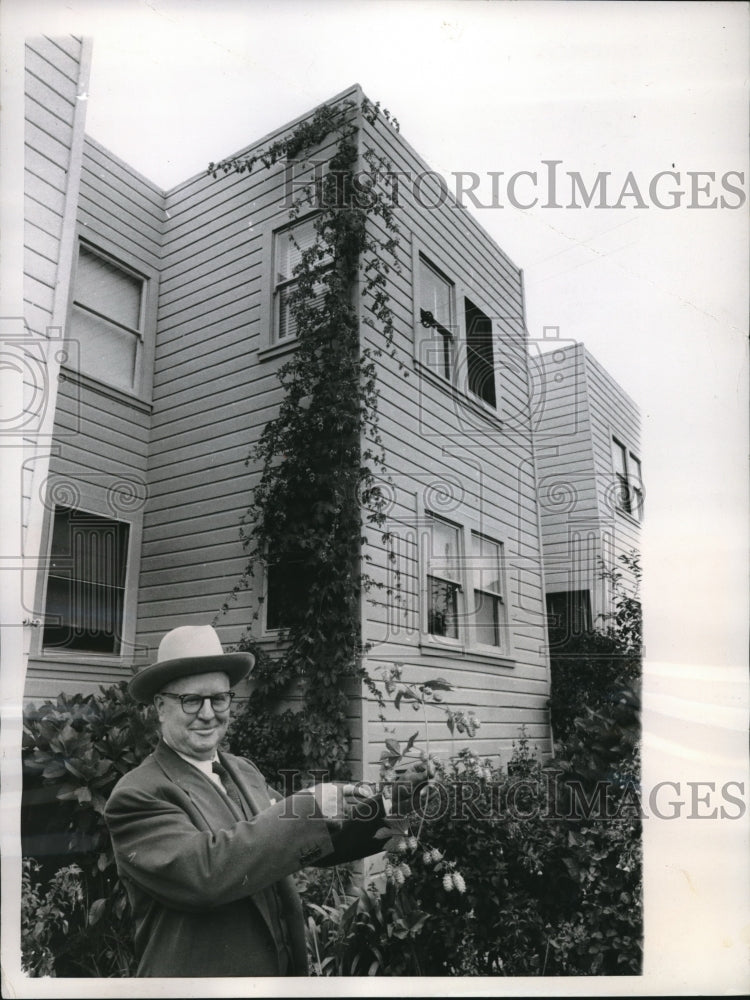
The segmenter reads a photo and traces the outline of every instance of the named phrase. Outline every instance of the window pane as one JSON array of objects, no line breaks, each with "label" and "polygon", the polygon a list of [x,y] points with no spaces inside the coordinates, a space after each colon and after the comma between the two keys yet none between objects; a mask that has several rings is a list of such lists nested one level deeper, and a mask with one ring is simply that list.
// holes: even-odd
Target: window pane
[{"label": "window pane", "polygon": [[[315,228],[315,218],[312,217],[275,235],[274,242],[275,271],[274,286],[274,336],[276,341],[288,340],[297,336],[297,322],[290,305],[290,300],[297,287],[297,283],[294,271],[301,261],[302,253],[314,245],[317,239]],[[323,306],[327,286],[321,282],[315,285],[315,294],[309,304],[317,309]],[[323,267],[329,266],[331,262],[330,254],[326,253],[318,263]]]},{"label": "window pane", "polygon": [[300,561],[290,560],[269,565],[267,569],[266,620],[266,629],[285,629],[295,626],[303,620],[305,611],[308,605],[308,597],[310,589],[308,571]]},{"label": "window pane", "polygon": [[458,592],[459,588],[457,584],[428,576],[428,632],[433,635],[458,638],[458,625],[457,621],[458,605]]},{"label": "window pane", "polygon": [[131,391],[134,387],[139,343],[138,335],[115,325],[74,305],[71,315],[71,338],[78,343],[79,362],[81,371],[117,388]]},{"label": "window pane", "polygon": [[571,638],[591,629],[591,609],[590,594],[588,590],[576,591],[547,593],[546,598],[548,621],[548,630],[551,646],[558,646]]},{"label": "window pane", "polygon": [[460,583],[458,528],[436,518],[430,518],[431,552],[429,562],[429,571],[433,576]]},{"label": "window pane", "polygon": [[421,309],[431,313],[436,322],[450,330],[453,323],[452,302],[452,285],[432,268],[424,259],[420,257],[419,268],[419,305]]},{"label": "window pane", "polygon": [[86,513],[57,507],[54,518],[50,569],[48,577],[43,646],[47,648],[106,653],[115,653],[120,651],[125,590],[129,528],[126,524]]},{"label": "window pane", "polygon": [[276,275],[275,280],[276,285],[294,278],[294,270],[301,260],[302,252],[312,246],[316,241],[315,219],[311,218],[276,235],[275,244],[275,251],[276,255],[275,268]]},{"label": "window pane", "polygon": [[491,320],[466,298],[465,304],[467,364],[467,389],[492,406],[496,405],[494,361],[494,353]]},{"label": "window pane", "polygon": [[612,446],[613,463],[616,479],[617,488],[616,491],[616,503],[619,508],[629,513],[631,512],[631,501],[627,470],[627,462],[626,451],[623,445],[613,439]]},{"label": "window pane", "polygon": [[502,545],[475,533],[472,534],[474,578],[479,590],[492,592],[502,597],[501,560]]},{"label": "window pane", "polygon": [[141,299],[143,286],[143,280],[124,271],[111,262],[97,255],[84,246],[80,246],[75,282],[75,302],[99,313],[114,321],[133,330],[140,330]]},{"label": "window pane", "polygon": [[[297,336],[297,321],[292,312],[290,301],[290,297],[297,287],[295,282],[278,289],[276,296],[276,329],[275,336],[278,341],[289,339]],[[317,293],[310,303],[311,307],[318,309],[322,307],[324,303],[326,290],[324,285],[318,284],[316,288]]]},{"label": "window pane", "polygon": [[613,440],[612,445],[613,464],[615,472],[619,475],[626,476],[627,472],[626,457],[625,448],[618,442]]},{"label": "window pane", "polygon": [[477,643],[499,647],[501,643],[500,636],[500,629],[502,610],[502,603],[500,598],[494,595],[475,590],[474,595],[475,608],[474,615],[474,636]]}]

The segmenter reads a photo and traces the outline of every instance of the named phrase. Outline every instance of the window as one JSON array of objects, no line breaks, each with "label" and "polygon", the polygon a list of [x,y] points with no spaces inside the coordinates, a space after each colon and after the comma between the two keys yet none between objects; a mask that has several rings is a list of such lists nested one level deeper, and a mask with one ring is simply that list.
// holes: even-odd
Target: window
[{"label": "window", "polygon": [[495,380],[492,328],[491,320],[467,298],[465,303],[467,369],[467,386],[469,391],[483,400],[492,407],[496,407]]},{"label": "window", "polygon": [[503,547],[501,543],[464,526],[449,522],[426,511],[428,532],[426,567],[426,632],[432,637],[449,639],[455,644],[507,653],[509,645],[507,638],[507,621],[503,581]]},{"label": "window", "polygon": [[427,626],[429,634],[457,639],[459,635],[458,631],[459,595],[461,590],[459,552],[459,528],[430,514],[430,550],[427,569]]},{"label": "window", "polygon": [[301,623],[303,619],[310,587],[308,570],[301,560],[288,558],[268,565],[266,573],[266,630],[286,629]]},{"label": "window", "polygon": [[454,285],[420,254],[419,258],[418,289],[419,319],[424,332],[420,347],[420,360],[432,370],[443,377],[450,380],[452,376],[454,349],[452,328],[454,324]]},{"label": "window", "polygon": [[548,620],[548,630],[550,645],[555,646],[562,644],[571,637],[583,634],[591,629],[591,609],[590,592],[586,590],[547,593],[546,601]]},{"label": "window", "polygon": [[[280,343],[297,337],[297,324],[291,308],[292,297],[298,285],[298,280],[294,270],[301,264],[303,253],[311,248],[317,240],[314,216],[274,234],[274,341]],[[322,282],[317,282],[314,287],[314,296],[309,304],[313,309],[323,305],[326,288]],[[331,265],[330,255],[326,254],[318,263],[322,270]]]},{"label": "window", "polygon": [[54,650],[117,654],[121,647],[129,533],[129,525],[74,509],[56,507],[54,516],[42,643],[45,650]]},{"label": "window", "polygon": [[640,521],[643,515],[643,491],[640,460],[621,443],[613,437],[612,444],[613,465],[617,486],[615,500],[617,507]]},{"label": "window", "polygon": [[131,390],[136,389],[139,356],[142,340],[145,282],[143,278],[85,244],[80,243],[75,277],[71,323],[71,337],[78,342],[81,371],[117,388]]},{"label": "window", "polygon": [[473,582],[474,608],[474,639],[476,643],[499,648],[503,645],[505,618],[502,581],[502,545],[472,531],[472,559],[471,563]]}]

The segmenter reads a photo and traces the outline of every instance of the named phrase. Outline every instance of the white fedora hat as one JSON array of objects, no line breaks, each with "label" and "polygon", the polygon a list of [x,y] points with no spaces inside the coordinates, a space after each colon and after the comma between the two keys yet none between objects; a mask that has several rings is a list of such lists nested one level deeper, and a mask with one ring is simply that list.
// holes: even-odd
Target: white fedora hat
[{"label": "white fedora hat", "polygon": [[205,673],[220,672],[226,673],[232,688],[249,674],[255,662],[253,655],[245,652],[233,653],[224,653],[217,633],[211,625],[188,625],[175,628],[165,635],[159,645],[156,662],[143,668],[130,680],[128,688],[132,696],[141,704],[147,704],[171,680]]}]

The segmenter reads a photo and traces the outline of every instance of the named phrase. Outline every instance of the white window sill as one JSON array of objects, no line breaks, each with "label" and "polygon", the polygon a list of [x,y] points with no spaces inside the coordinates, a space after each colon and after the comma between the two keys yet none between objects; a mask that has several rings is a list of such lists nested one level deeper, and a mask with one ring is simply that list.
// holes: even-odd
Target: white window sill
[{"label": "white window sill", "polygon": [[81,385],[108,398],[120,401],[133,408],[148,414],[152,413],[152,404],[144,398],[125,390],[111,386],[92,376],[63,366],[61,370],[61,379],[77,385]]},{"label": "white window sill", "polygon": [[640,520],[629,513],[619,506],[615,506],[615,510],[618,516],[622,517],[627,522],[639,528],[642,526],[642,519]]},{"label": "white window sill", "polygon": [[284,341],[268,344],[259,348],[257,354],[258,361],[263,361],[270,360],[288,353],[297,348],[298,340],[297,336]]},{"label": "white window sill", "polygon": [[469,660],[473,662],[512,668],[516,666],[516,659],[503,653],[492,651],[491,647],[467,646],[458,642],[449,644],[433,640],[429,636],[423,635],[419,645],[420,653],[425,656],[432,657],[442,657],[452,659]]},{"label": "white window sill", "polygon": [[497,409],[492,407],[480,398],[469,394],[460,389],[443,376],[439,375],[415,357],[413,361],[415,369],[419,375],[454,398],[460,404],[486,420],[490,423],[502,428],[503,420]]}]

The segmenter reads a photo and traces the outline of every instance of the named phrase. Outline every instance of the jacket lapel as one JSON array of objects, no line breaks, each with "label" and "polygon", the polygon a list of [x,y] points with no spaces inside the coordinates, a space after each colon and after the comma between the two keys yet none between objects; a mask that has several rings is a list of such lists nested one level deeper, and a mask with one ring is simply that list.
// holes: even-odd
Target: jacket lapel
[{"label": "jacket lapel", "polygon": [[242,796],[248,804],[251,815],[255,815],[271,804],[266,786],[261,777],[254,771],[240,770],[236,765],[233,759],[228,757],[223,754],[219,754],[220,760],[234,782]]},{"label": "jacket lapel", "polygon": [[[161,740],[153,754],[166,776],[183,790],[203,818],[208,829],[215,831],[236,825],[237,819],[227,797],[205,774],[182,758]],[[221,759],[234,780],[241,794],[250,807],[251,815],[255,815],[268,804],[268,796],[260,780],[241,772],[222,755]],[[271,933],[275,938],[272,918],[264,894],[260,892],[250,898],[263,917]]]},{"label": "jacket lapel", "polygon": [[153,754],[167,777],[184,791],[200,814],[209,829],[214,830],[225,828],[230,824],[236,823],[236,818],[227,799],[213,782],[197,768],[187,762],[161,741]]}]

